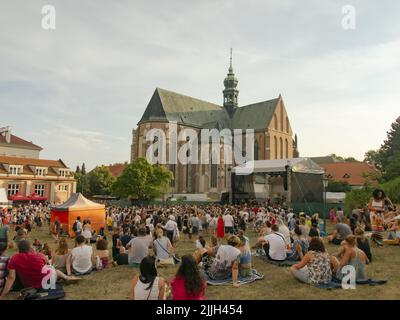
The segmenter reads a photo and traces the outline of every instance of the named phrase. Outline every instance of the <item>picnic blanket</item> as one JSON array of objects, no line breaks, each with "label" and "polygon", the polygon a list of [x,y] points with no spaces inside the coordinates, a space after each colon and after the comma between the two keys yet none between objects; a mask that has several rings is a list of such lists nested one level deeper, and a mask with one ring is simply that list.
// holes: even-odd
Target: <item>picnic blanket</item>
[{"label": "picnic blanket", "polygon": [[268,259],[268,258],[264,253],[259,250],[258,250],[254,252],[253,251],[252,256],[258,257],[265,261],[266,262],[277,266],[284,267],[288,267],[292,266],[297,263],[299,262],[297,261],[288,260],[282,261],[275,261]]},{"label": "picnic blanket", "polygon": [[[337,279],[335,279],[333,280],[327,284],[321,284],[316,286],[317,288],[324,289],[329,289],[327,290],[334,289],[341,289],[342,287],[341,281]],[[365,280],[360,280],[356,281],[356,285],[367,285],[367,284],[371,286],[382,285],[387,283],[387,280],[367,279]]]},{"label": "picnic blanket", "polygon": [[[249,277],[245,277],[243,278],[239,276],[238,283],[238,285],[242,285],[251,283],[258,280],[262,280],[264,277],[264,275],[260,274],[256,269],[252,269],[252,273]],[[233,281],[231,277],[226,279],[220,280],[216,280],[212,279],[208,276],[207,272],[204,272],[204,277],[208,285],[232,285]]]}]

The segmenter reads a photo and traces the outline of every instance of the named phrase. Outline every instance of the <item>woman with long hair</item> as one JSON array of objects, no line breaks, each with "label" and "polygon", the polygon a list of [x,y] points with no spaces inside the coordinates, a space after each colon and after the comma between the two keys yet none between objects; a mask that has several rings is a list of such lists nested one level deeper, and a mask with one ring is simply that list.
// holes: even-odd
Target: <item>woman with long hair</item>
[{"label": "woman with long hair", "polygon": [[134,300],[165,300],[166,284],[165,280],[161,277],[159,277],[157,271],[156,266],[156,262],[155,258],[151,256],[147,256],[141,261],[140,266],[140,275],[136,275],[132,280],[131,299]]},{"label": "woman with long hair", "polygon": [[67,240],[65,237],[61,237],[59,241],[58,247],[55,251],[54,255],[52,259],[52,263],[53,267],[57,270],[59,270],[64,273],[67,273],[66,265],[68,256],[70,253]]},{"label": "woman with long hair", "polygon": [[384,225],[385,197],[383,190],[377,189],[373,191],[372,197],[369,202],[368,206],[368,210],[370,213],[370,219],[372,234],[372,241],[376,243],[379,247],[383,245],[383,238],[382,234],[384,231]]},{"label": "woman with long hair", "polygon": [[181,264],[177,272],[175,277],[171,283],[173,300],[205,300],[205,295],[206,283],[203,278],[199,270],[197,263],[192,255],[186,255],[182,257]]}]

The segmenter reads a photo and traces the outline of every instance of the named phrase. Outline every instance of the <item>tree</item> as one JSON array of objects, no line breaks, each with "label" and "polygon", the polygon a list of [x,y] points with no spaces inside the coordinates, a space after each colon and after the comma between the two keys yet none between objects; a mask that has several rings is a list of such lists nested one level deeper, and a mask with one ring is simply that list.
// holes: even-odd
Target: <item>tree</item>
[{"label": "tree", "polygon": [[87,174],[87,182],[89,190],[89,194],[94,195],[111,195],[112,186],[115,180],[110,171],[108,167],[104,166],[99,166],[94,169]]},{"label": "tree", "polygon": [[381,169],[381,162],[380,157],[379,150],[370,150],[366,152],[364,156],[364,162],[365,162],[374,166],[379,169]]},{"label": "tree", "polygon": [[79,165],[76,167],[76,169],[75,173],[80,173],[81,171]]},{"label": "tree", "polygon": [[351,187],[347,181],[329,181],[328,187],[326,189],[327,192],[347,192],[351,190]]},{"label": "tree", "polygon": [[81,171],[82,175],[86,175],[86,172],[85,163],[83,163],[81,169]]},{"label": "tree", "polygon": [[400,176],[400,162],[399,164],[400,157],[400,117],[392,123],[390,131],[387,132],[387,138],[384,142],[379,151],[379,155],[380,161],[384,175],[385,179],[388,180],[393,179]]},{"label": "tree", "polygon": [[113,194],[120,197],[141,200],[148,200],[153,199],[167,192],[169,184],[172,178],[172,173],[164,167],[160,165],[152,165],[144,158],[138,158],[137,160],[127,166],[122,173],[117,179],[113,185]]},{"label": "tree", "polygon": [[328,155],[331,157],[337,162],[358,162],[358,160],[353,157],[349,157],[345,158],[346,157],[339,156],[335,154]]}]

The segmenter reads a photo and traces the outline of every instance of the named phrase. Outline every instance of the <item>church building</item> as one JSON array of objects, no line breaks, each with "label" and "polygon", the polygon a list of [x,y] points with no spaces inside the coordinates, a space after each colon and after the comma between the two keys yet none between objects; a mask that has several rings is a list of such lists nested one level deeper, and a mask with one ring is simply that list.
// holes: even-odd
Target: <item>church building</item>
[{"label": "church building", "polygon": [[[153,128],[161,129],[168,133],[171,122],[176,123],[178,133],[186,128],[190,128],[199,132],[203,129],[214,129],[221,130],[227,128],[233,132],[234,129],[254,129],[254,160],[284,159],[298,157],[297,142],[297,137],[293,138],[293,133],[288,115],[281,95],[273,99],[242,106],[239,105],[239,99],[238,80],[235,75],[232,65],[232,53],[227,76],[224,80],[223,101],[222,105],[212,103],[160,88],[156,88],[136,128],[132,131],[131,162],[140,157],[146,157],[146,151],[150,143],[146,139],[146,133]],[[171,193],[175,195],[180,194],[202,194],[207,199],[220,199],[222,193],[230,191],[230,172],[234,164],[230,165],[223,164],[223,150],[220,156],[221,164],[168,164],[169,170],[173,173],[174,179],[171,183]]]}]

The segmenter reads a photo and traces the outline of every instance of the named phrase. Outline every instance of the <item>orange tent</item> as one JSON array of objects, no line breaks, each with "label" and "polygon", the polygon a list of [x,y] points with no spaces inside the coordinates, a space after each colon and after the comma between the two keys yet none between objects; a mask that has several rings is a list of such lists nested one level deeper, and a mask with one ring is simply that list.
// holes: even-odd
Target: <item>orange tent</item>
[{"label": "orange tent", "polygon": [[52,208],[51,213],[51,225],[53,225],[56,217],[58,217],[63,229],[73,238],[74,234],[72,228],[75,221],[78,216],[81,218],[81,223],[85,220],[90,220],[91,224],[92,230],[96,230],[98,233],[100,229],[105,227],[105,205],[96,203],[87,199],[80,193],[73,193],[71,197],[64,203],[58,206]]}]

